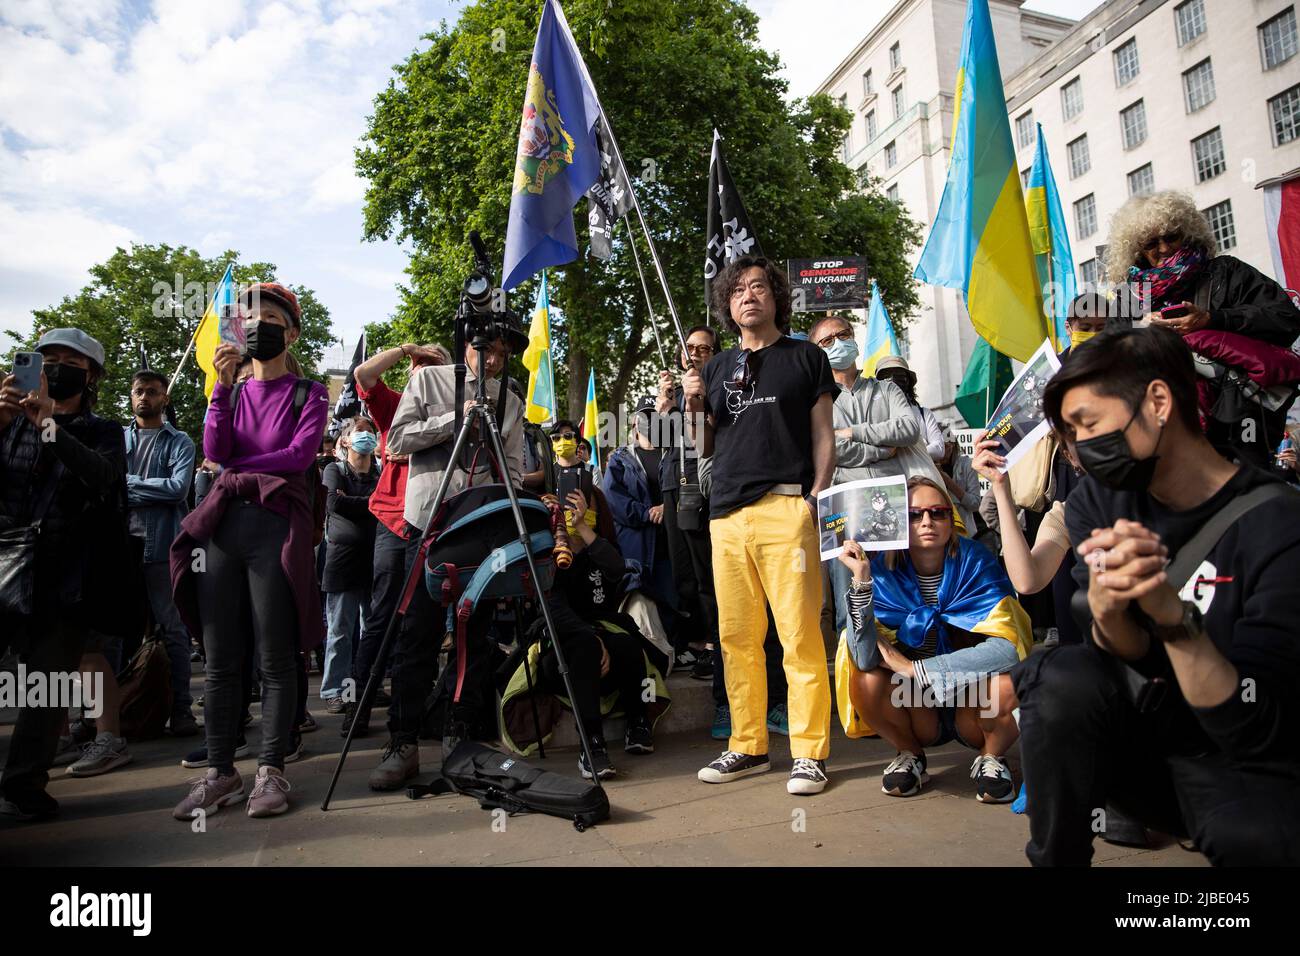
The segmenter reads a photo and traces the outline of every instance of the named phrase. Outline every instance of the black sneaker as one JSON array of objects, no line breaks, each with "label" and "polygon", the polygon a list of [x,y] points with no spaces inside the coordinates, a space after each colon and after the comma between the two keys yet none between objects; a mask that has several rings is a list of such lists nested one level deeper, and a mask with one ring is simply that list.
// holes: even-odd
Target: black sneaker
[{"label": "black sneaker", "polygon": [[0,815],[23,821],[38,821],[51,818],[59,813],[59,803],[43,790],[28,790],[26,791],[7,793],[0,800]]},{"label": "black sneaker", "polygon": [[1003,758],[992,755],[980,754],[973,762],[970,776],[977,781],[976,800],[985,803],[1008,803],[1014,799],[1014,791],[1011,773]]},{"label": "black sneaker", "polygon": [[305,712],[304,720],[296,727],[297,732],[302,733],[309,733],[318,730],[319,726],[312,716],[309,712]]},{"label": "black sneaker", "polygon": [[810,795],[822,792],[826,787],[828,780],[825,770],[825,761],[811,758],[795,758],[787,786],[788,793],[795,795]]},{"label": "black sneaker", "polygon": [[[181,760],[181,766],[187,768],[208,768],[208,751],[206,746],[189,753]],[[244,737],[242,736],[238,738],[234,755],[236,759],[248,756],[251,750]]]},{"label": "black sneaker", "polygon": [[[350,729],[357,716],[357,704],[348,704],[340,731],[341,738],[346,739]],[[369,717],[368,713],[358,724],[356,731],[353,735],[354,739],[366,737],[370,734]]]},{"label": "black sneaker", "polygon": [[[604,738],[600,736],[592,736],[590,740],[590,748],[597,776],[602,780],[614,777],[616,772],[610,760]],[[578,762],[581,775],[586,779],[593,779],[593,773],[587,762],[587,756],[585,751],[581,751]]]},{"label": "black sneaker", "polygon": [[706,649],[701,651],[698,658],[692,668],[690,676],[694,679],[701,680],[712,680],[714,669],[713,651]]},{"label": "black sneaker", "polygon": [[916,755],[908,751],[901,751],[885,769],[882,778],[882,792],[888,795],[903,797],[908,797],[920,792],[923,785],[930,781],[926,770],[926,758],[924,753]]},{"label": "black sneaker", "polygon": [[305,752],[303,744],[303,739],[301,734],[295,733],[291,738],[291,744],[289,750],[285,755],[284,760],[286,764],[301,760],[304,756]]},{"label": "black sneaker", "polygon": [[767,755],[752,756],[731,751],[727,751],[697,773],[698,779],[704,782],[716,784],[730,782],[749,775],[764,773],[770,769],[770,763]]},{"label": "black sneaker", "polygon": [[676,652],[674,659],[673,670],[684,670],[693,667],[699,658],[699,653],[688,647]]},{"label": "black sneaker", "polygon": [[461,741],[470,737],[468,726],[464,722],[457,720],[447,720],[441,739],[441,749],[444,760],[458,746]]},{"label": "black sneaker", "polygon": [[1115,845],[1144,848],[1150,845],[1145,827],[1136,819],[1108,804],[1104,808],[1105,827],[1101,835],[1104,841]]},{"label": "black sneaker", "polygon": [[653,731],[647,718],[641,718],[633,721],[629,721],[625,736],[625,752],[632,754],[649,754],[654,752]]}]

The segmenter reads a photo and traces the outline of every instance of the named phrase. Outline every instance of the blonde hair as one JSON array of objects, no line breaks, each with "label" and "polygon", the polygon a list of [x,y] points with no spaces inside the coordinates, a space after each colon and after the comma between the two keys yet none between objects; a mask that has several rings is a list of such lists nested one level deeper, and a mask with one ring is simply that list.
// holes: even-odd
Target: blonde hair
[{"label": "blonde hair", "polygon": [[[928,487],[938,492],[953,510],[949,518],[950,538],[945,548],[946,556],[957,556],[959,548],[959,535],[957,534],[955,521],[956,513],[956,506],[947,490],[929,477],[922,475],[917,475],[908,479],[907,484],[909,495],[908,503],[910,507],[912,497],[911,492],[915,489],[921,487]],[[897,569],[905,552],[897,551],[888,551],[884,557],[885,567],[892,571]],[[909,536],[911,520],[908,515]]]},{"label": "blonde hair", "polygon": [[1182,233],[1183,245],[1202,248],[1207,257],[1213,257],[1217,251],[1211,228],[1189,194],[1172,190],[1131,197],[1110,218],[1105,275],[1112,285],[1122,285],[1128,283],[1128,270],[1135,265],[1146,265],[1139,260],[1143,244],[1151,238],[1173,231]]}]

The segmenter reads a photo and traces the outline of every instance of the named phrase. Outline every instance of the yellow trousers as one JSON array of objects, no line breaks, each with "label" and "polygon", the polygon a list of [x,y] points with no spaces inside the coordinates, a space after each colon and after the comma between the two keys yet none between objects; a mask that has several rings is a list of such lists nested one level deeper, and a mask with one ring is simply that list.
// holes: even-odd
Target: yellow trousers
[{"label": "yellow trousers", "polygon": [[770,604],[784,653],[784,669],[789,687],[788,708],[791,754],[795,757],[826,759],[829,752],[831,697],[826,654],[820,628],[822,586],[818,537],[806,502],[798,496],[769,493],[758,501],[710,522],[714,583],[718,609],[719,632],[732,725],[729,750],[755,756],[768,753],[767,686],[763,646],[767,628],[766,608]]}]

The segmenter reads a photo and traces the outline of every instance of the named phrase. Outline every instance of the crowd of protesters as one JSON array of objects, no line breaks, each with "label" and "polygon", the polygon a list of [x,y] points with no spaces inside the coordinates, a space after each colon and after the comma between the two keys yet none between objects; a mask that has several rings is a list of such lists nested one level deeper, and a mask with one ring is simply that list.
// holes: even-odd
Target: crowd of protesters
[{"label": "crowd of protesters", "polygon": [[[831,719],[851,738],[879,736],[897,752],[882,769],[882,792],[908,799],[930,783],[927,750],[955,741],[971,749],[974,797],[991,805],[1015,800],[1017,749],[1034,864],[1087,864],[1094,838],[1143,843],[1148,827],[1189,840],[1214,863],[1300,863],[1300,596],[1292,576],[1300,556],[1297,453],[1285,420],[1296,393],[1300,312],[1277,283],[1216,248],[1208,224],[1185,195],[1161,193],[1133,198],[1115,216],[1106,258],[1110,294],[1084,293],[1071,304],[1061,369],[1046,386],[1043,408],[1052,431],[1032,457],[1008,471],[998,442],[980,434],[967,457],[948,423],[917,401],[918,378],[901,355],[862,368],[851,321],[831,314],[793,335],[789,280],[773,261],[742,255],[714,280],[710,310],[735,345],[708,324],[692,328],[655,394],[635,402],[626,439],[594,472],[590,439],[569,419],[537,426],[500,374],[523,344],[509,333],[482,352],[408,343],[373,355],[353,373],[362,409],[329,441],[326,388],[302,376],[289,349],[302,330],[297,298],[269,282],[243,291],[247,350],[221,345],[200,449],[166,420],[167,378],[143,369],[131,380],[132,421],[124,427],[94,414],[106,362],[102,345],[78,329],[49,329],[35,346],[45,362],[40,389],[21,393],[11,375],[0,382],[0,533],[40,526],[27,560],[27,603],[3,594],[4,643],[31,669],[103,673],[106,705],[94,721],[39,706],[21,710],[0,784],[6,815],[42,820],[59,809],[46,790],[52,766],[85,777],[130,763],[118,675],[143,620],[168,659],[167,733],[205,741],[181,763],[204,770],[173,810],[178,820],[241,802],[252,817],[284,813],[292,790],[284,765],[302,757],[312,657],[321,667],[319,698],[344,735],[370,735],[372,711],[386,710],[388,738],[368,785],[396,791],[420,772],[420,739],[504,741],[526,755],[550,735],[563,708],[534,706],[545,695],[576,712],[589,737],[577,769],[586,778],[616,775],[605,731],[620,714],[624,754],[648,755],[671,692],[640,693],[676,673],[713,684],[712,738],[726,743],[697,779],[716,786],[770,770],[769,734],[789,736],[788,793],[818,794],[832,781]],[[502,479],[561,513],[573,559],[534,600],[480,602],[455,640],[444,606],[421,585],[410,591],[387,660],[379,652],[431,522],[435,494]],[[870,554],[850,540],[837,560],[818,562],[817,492],[859,478],[900,478],[908,485],[905,550]],[[456,426],[480,378],[500,424],[506,462],[451,455]],[[539,625],[538,601],[548,602],[571,683]],[[202,668],[201,727],[189,691],[194,664]],[[250,704],[260,701],[260,741],[249,747]],[[454,360],[467,370],[458,408]],[[251,786],[235,764],[256,757]],[[383,375],[408,372],[400,393]],[[120,596],[138,588],[140,614]],[[9,562],[3,587],[22,581]]]}]

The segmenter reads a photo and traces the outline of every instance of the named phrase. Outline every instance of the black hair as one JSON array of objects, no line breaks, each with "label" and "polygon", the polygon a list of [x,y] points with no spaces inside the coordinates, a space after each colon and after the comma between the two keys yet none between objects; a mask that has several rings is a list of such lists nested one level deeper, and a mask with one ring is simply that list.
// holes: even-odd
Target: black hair
[{"label": "black hair", "polygon": [[783,334],[789,334],[792,308],[790,287],[786,273],[777,263],[762,256],[740,256],[725,266],[713,282],[711,289],[711,306],[714,313],[733,334],[740,334],[739,326],[731,319],[730,304],[732,291],[739,283],[740,278],[747,270],[758,267],[763,270],[775,301],[776,310],[775,319],[777,329]]},{"label": "black hair", "polygon": [[562,428],[566,426],[577,433],[579,430],[576,424],[570,420],[566,419],[558,419],[551,428],[550,435],[555,436]]},{"label": "black hair", "polygon": [[1104,317],[1109,322],[1115,311],[1113,304],[1106,296],[1095,292],[1086,292],[1077,296],[1070,302],[1067,319]]},{"label": "black hair", "polygon": [[590,441],[584,437],[579,437],[577,440],[579,447],[585,447],[589,455],[592,453],[592,446]]},{"label": "black hair", "polygon": [[138,381],[155,382],[159,383],[165,393],[170,385],[166,375],[147,368],[136,371],[131,380],[132,384]]},{"label": "black hair", "polygon": [[721,351],[721,341],[720,336],[717,330],[711,326],[703,324],[693,326],[686,331],[685,337],[688,341],[691,336],[697,332],[704,332],[710,335],[712,342],[712,347],[715,354]]},{"label": "black hair", "polygon": [[1120,398],[1131,411],[1136,411],[1143,399],[1151,382],[1157,380],[1164,381],[1172,393],[1176,414],[1193,434],[1201,431],[1197,407],[1197,378],[1192,354],[1180,335],[1168,329],[1150,327],[1144,328],[1105,331],[1072,350],[1059,371],[1050,379],[1043,393],[1043,409],[1050,423],[1062,434],[1072,437],[1073,429],[1061,416],[1064,397],[1070,389],[1091,385],[1100,395]]}]

